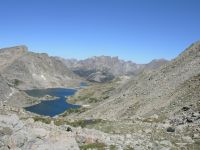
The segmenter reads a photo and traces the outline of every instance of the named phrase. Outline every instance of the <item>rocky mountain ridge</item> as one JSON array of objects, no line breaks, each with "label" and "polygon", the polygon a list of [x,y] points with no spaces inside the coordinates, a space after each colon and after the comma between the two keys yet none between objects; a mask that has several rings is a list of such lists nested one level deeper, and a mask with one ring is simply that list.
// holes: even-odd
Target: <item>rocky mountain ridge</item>
[{"label": "rocky mountain ridge", "polygon": [[22,46],[11,47],[9,48],[4,48],[0,49],[0,70],[1,70],[13,63],[13,61],[14,61],[20,57],[24,54],[28,52],[28,48],[27,47],[22,45]]},{"label": "rocky mountain ridge", "polygon": [[16,87],[20,89],[41,88],[59,87],[63,87],[78,86],[81,81],[81,79],[71,71],[60,61],[51,57],[50,57],[46,54],[39,54],[31,52],[29,52],[27,47],[23,46],[19,46],[15,47],[3,49],[0,49],[0,55],[1,65],[0,72],[2,76]]},{"label": "rocky mountain ridge", "polygon": [[154,70],[167,63],[169,61],[162,59],[154,60],[148,64],[138,64],[134,63],[131,61],[126,61],[122,60],[117,57],[103,56],[96,56],[84,60],[68,59],[56,58],[58,59],[65,63],[65,65],[69,68],[75,73],[82,77],[84,77],[88,80],[91,81],[100,82],[104,82],[109,81],[117,77],[125,75],[137,75],[139,72],[146,71]]}]

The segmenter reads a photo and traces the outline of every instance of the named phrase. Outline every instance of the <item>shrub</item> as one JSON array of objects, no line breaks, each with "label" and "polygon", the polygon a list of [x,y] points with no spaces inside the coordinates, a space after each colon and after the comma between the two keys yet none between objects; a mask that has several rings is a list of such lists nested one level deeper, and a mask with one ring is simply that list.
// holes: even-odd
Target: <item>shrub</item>
[{"label": "shrub", "polygon": [[17,86],[23,82],[17,79],[14,79],[13,83],[15,87],[16,86]]},{"label": "shrub", "polygon": [[49,124],[51,123],[51,119],[49,118],[40,117],[36,116],[37,117],[33,117],[34,121],[39,121],[44,123]]}]

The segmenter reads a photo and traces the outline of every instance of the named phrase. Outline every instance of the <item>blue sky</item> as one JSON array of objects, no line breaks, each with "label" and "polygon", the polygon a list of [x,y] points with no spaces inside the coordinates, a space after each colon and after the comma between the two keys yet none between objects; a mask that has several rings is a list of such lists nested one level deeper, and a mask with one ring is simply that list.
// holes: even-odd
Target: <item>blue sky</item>
[{"label": "blue sky", "polygon": [[0,0],[0,48],[5,47],[19,45],[27,45],[31,51],[49,53],[49,55],[60,56],[66,58],[75,58],[82,59],[93,56],[105,55],[118,56],[122,59],[129,60],[139,63],[146,63],[156,58],[162,58],[171,59],[175,57],[192,43],[200,39],[200,0]]}]

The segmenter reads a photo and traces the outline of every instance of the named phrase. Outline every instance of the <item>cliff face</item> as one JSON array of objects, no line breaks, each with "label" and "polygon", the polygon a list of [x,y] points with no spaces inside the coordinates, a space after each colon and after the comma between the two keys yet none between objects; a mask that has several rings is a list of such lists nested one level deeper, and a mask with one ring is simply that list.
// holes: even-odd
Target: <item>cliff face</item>
[{"label": "cliff face", "polygon": [[27,48],[23,46],[24,47],[17,47],[9,48],[5,49],[1,49],[0,52],[1,55],[0,60],[2,61],[1,66],[2,66],[0,71],[1,71],[2,76],[5,78],[15,86],[21,89],[38,88],[64,87],[74,86],[79,84],[78,83],[80,82],[80,78],[71,71],[60,61],[51,57],[50,57],[46,54],[39,54],[31,52],[28,52]]}]

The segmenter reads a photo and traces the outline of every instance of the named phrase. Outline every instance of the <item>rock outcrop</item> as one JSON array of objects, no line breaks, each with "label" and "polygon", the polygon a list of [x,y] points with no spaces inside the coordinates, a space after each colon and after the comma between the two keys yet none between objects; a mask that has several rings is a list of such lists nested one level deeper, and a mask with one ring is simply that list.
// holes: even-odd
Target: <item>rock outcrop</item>
[{"label": "rock outcrop", "polygon": [[98,72],[93,73],[88,76],[87,79],[88,81],[95,82],[100,82],[98,83],[107,82],[113,80],[115,77],[111,74],[107,72],[102,72],[98,71]]},{"label": "rock outcrop", "polygon": [[49,149],[64,150],[62,149],[71,150],[79,150],[79,148],[75,139],[72,135],[72,133],[65,131],[60,129],[55,126],[48,125],[40,122],[35,122],[35,124],[33,119],[29,119],[24,121],[19,120],[18,116],[14,114],[10,115],[0,115],[0,149],[5,150],[13,149],[30,150],[36,150]]}]

